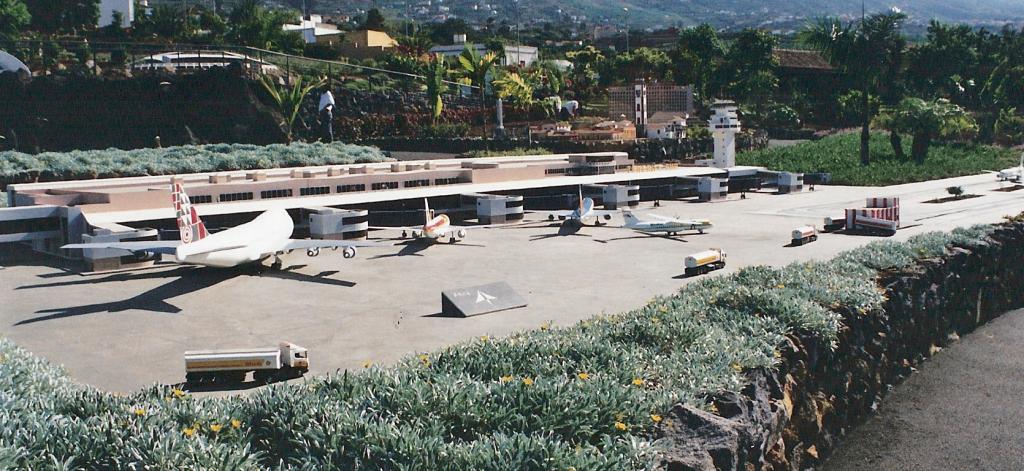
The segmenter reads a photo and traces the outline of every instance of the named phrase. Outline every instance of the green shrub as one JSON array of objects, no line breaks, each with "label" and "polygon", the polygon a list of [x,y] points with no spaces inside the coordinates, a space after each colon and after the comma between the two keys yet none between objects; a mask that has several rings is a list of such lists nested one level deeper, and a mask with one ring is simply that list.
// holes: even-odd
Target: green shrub
[{"label": "green shrub", "polygon": [[217,144],[129,150],[114,149],[64,152],[48,152],[34,155],[11,151],[0,152],[0,183],[30,182],[36,179],[59,180],[177,174],[214,171],[377,162],[385,159],[384,155],[376,148],[338,143],[316,143],[275,144],[266,146],[246,144]]},{"label": "green shrub", "polygon": [[[893,152],[887,133],[872,133],[869,147],[871,158],[870,166],[861,166],[859,159],[859,134],[852,133],[832,136],[816,141],[781,147],[738,153],[737,164],[761,166],[772,170],[796,172],[828,172],[832,174],[832,183],[839,185],[868,186],[882,186],[976,174],[991,170],[1003,169],[1016,164],[1018,159],[1010,150],[989,146],[970,144],[932,144],[924,163],[919,165],[908,159],[898,159]],[[904,138],[903,144],[909,156],[912,139]]]},{"label": "green shrub", "polygon": [[113,395],[71,383],[63,371],[2,339],[0,344],[0,466],[29,469],[76,466],[85,469],[264,469],[268,468],[323,469],[648,469],[659,444],[656,427],[673,404],[681,402],[710,409],[709,396],[725,391],[737,391],[746,385],[743,370],[773,367],[786,336],[799,331],[835,343],[842,313],[879,314],[885,298],[875,279],[880,271],[906,267],[917,259],[942,255],[948,245],[979,243],[993,227],[981,226],[916,236],[905,243],[879,242],[841,254],[831,261],[794,263],[784,268],[748,267],[730,275],[701,279],[629,313],[598,316],[565,328],[543,328],[498,339],[482,338],[403,360],[397,366],[339,373],[292,384],[270,386],[245,397],[196,398],[180,391],[155,386],[129,395]]}]

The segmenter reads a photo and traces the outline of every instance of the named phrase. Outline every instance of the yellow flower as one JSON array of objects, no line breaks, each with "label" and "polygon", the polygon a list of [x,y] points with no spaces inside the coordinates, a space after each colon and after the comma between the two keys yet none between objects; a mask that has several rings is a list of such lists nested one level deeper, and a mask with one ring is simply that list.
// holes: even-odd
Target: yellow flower
[{"label": "yellow flower", "polygon": [[777,287],[778,289],[782,289],[786,287],[785,286],[784,284],[778,284]]},{"label": "yellow flower", "polygon": [[632,384],[636,386],[641,386],[644,384],[644,380],[640,378],[635,378],[632,380]]},{"label": "yellow flower", "polygon": [[218,433],[223,427],[222,425],[214,423],[216,424],[210,424],[210,430],[214,432],[214,433]]},{"label": "yellow flower", "polygon": [[481,341],[486,342],[489,340],[489,336],[485,335],[479,337]]},{"label": "yellow flower", "polygon": [[710,412],[713,413],[717,414],[719,411],[717,407],[714,403],[711,403],[709,409]]},{"label": "yellow flower", "polygon": [[733,369],[738,372],[741,372],[743,368],[742,367],[742,366],[737,363],[734,362],[729,366]]},{"label": "yellow flower", "polygon": [[184,397],[186,394],[183,390],[175,388],[171,391],[173,395],[173,396],[179,398]]},{"label": "yellow flower", "polygon": [[534,380],[530,378],[527,377],[522,379],[523,384],[527,386],[530,386],[534,384]]},{"label": "yellow flower", "polygon": [[510,375],[506,375],[499,378],[499,380],[501,383],[505,383],[509,382],[514,378]]},{"label": "yellow flower", "polygon": [[233,419],[229,422],[231,423],[231,427],[237,429],[241,427],[241,421],[237,419]]},{"label": "yellow flower", "polygon": [[190,427],[183,429],[184,436],[191,437],[196,433],[196,428]]},{"label": "yellow flower", "polygon": [[578,373],[577,376],[580,380],[585,380],[589,379],[590,375],[588,373],[582,372],[580,373]]},{"label": "yellow flower", "polygon": [[418,356],[418,357],[421,362],[424,366],[429,366],[431,362],[430,363],[429,358],[427,354],[422,354]]},{"label": "yellow flower", "polygon": [[624,431],[627,430],[627,425],[621,422],[615,422],[614,426],[615,426],[616,429],[620,431]]},{"label": "yellow flower", "polygon": [[145,409],[139,408],[135,408],[133,411],[133,413],[137,416],[141,416],[145,415],[146,412]]},{"label": "yellow flower", "polygon": [[664,313],[668,312],[668,307],[663,305],[659,307],[658,311],[662,313]]},{"label": "yellow flower", "polygon": [[541,323],[540,330],[544,331],[549,329],[551,324],[550,322],[546,322],[542,324]]},{"label": "yellow flower", "polygon": [[363,363],[363,368],[369,368],[373,365],[372,361],[368,360]]},{"label": "yellow flower", "polygon": [[662,416],[661,416],[657,414],[651,414],[650,417],[651,418],[653,422],[658,423],[662,421]]}]

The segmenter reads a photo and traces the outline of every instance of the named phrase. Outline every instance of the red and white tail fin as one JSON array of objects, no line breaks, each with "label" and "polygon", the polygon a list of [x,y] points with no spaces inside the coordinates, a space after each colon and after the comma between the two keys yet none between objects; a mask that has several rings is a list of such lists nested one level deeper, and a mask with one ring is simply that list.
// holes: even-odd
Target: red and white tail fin
[{"label": "red and white tail fin", "polygon": [[200,240],[208,236],[205,225],[200,219],[183,188],[182,184],[178,182],[172,182],[172,202],[176,213],[176,217],[182,243],[186,244]]},{"label": "red and white tail fin", "polygon": [[424,197],[424,208],[425,220],[424,225],[428,225],[433,218],[433,214],[429,207],[428,199]]}]

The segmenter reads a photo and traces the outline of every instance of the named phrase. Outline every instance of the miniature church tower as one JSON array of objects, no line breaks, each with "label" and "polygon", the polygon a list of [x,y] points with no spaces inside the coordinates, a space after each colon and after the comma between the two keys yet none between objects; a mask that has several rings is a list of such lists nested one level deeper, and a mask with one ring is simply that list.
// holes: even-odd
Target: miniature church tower
[{"label": "miniature church tower", "polygon": [[634,85],[635,109],[634,123],[636,127],[637,137],[646,135],[646,127],[648,118],[647,105],[647,88],[645,83],[641,82]]},{"label": "miniature church tower", "polygon": [[724,101],[720,100],[711,105],[714,112],[709,123],[711,132],[714,138],[714,154],[712,163],[713,167],[725,169],[735,166],[735,143],[736,135],[741,129],[737,113],[737,107],[734,101]]}]

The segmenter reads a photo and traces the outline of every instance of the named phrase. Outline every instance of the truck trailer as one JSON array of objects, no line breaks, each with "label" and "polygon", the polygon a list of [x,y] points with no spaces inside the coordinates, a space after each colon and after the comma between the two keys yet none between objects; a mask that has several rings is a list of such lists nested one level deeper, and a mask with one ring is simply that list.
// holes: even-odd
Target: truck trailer
[{"label": "truck trailer", "polygon": [[263,383],[299,377],[306,373],[309,367],[307,349],[288,342],[283,342],[276,347],[249,349],[190,351],[185,352],[186,381],[193,384],[210,383],[236,383],[244,381],[248,372],[253,372],[254,381]]},{"label": "truck trailer", "polygon": [[720,249],[712,249],[691,254],[684,259],[685,275],[691,276],[708,273],[713,270],[717,270],[725,267],[726,253]]},{"label": "truck trailer", "polygon": [[799,246],[809,242],[817,241],[818,237],[818,230],[813,226],[808,225],[799,227],[793,230],[791,234],[792,244],[794,246]]}]

